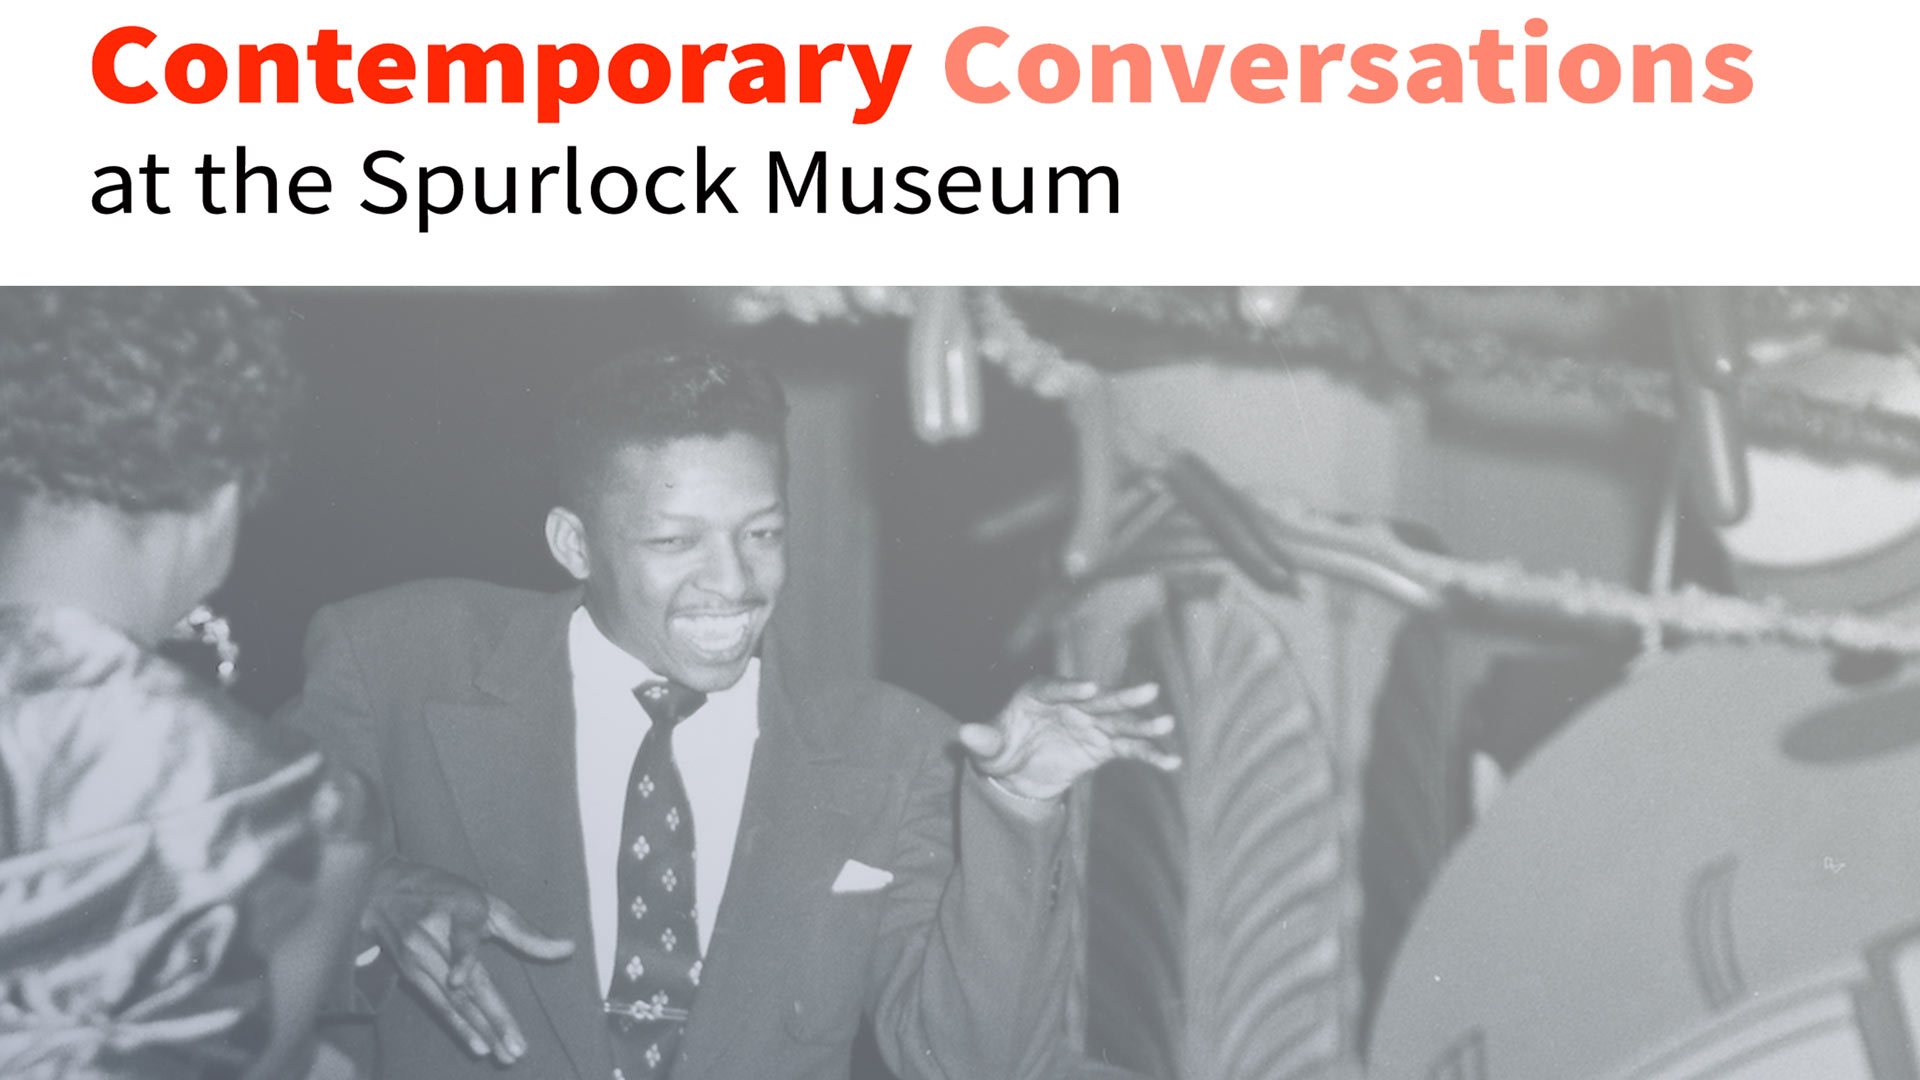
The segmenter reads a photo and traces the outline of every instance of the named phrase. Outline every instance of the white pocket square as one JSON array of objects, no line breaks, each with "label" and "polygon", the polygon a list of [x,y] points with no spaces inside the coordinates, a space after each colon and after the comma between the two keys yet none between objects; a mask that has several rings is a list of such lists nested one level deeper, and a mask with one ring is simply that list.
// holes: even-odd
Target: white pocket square
[{"label": "white pocket square", "polygon": [[888,885],[894,878],[891,872],[868,865],[857,860],[850,859],[843,866],[829,889],[834,895],[876,891]]}]

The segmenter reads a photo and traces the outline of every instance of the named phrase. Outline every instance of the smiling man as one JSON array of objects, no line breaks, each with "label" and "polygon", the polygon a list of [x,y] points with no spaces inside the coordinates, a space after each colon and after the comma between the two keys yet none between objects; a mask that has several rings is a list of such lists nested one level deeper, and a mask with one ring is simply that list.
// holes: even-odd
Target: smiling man
[{"label": "smiling man", "polygon": [[1118,755],[1173,765],[1152,743],[1172,721],[1138,716],[1156,692],[1049,683],[1024,689],[993,723],[959,726],[911,695],[874,683],[806,684],[780,667],[777,636],[761,641],[785,580],[785,398],[770,375],[723,359],[671,357],[619,363],[593,375],[572,395],[555,439],[560,499],[545,523],[549,551],[579,587],[553,596],[453,580],[405,586],[322,610],[309,633],[308,682],[290,717],[381,782],[391,811],[391,847],[363,921],[362,984],[398,975],[411,993],[390,995],[378,1010],[379,1076],[423,1080],[517,1074],[586,1080],[844,1080],[862,1016],[871,1019],[882,1054],[901,1077],[1056,1078],[1076,1069],[1064,1008],[1073,963],[1064,792],[1081,774]]}]

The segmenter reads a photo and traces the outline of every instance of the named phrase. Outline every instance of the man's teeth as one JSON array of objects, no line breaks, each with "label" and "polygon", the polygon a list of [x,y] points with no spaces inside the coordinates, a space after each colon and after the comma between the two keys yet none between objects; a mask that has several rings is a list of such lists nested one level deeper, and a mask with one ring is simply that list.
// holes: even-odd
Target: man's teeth
[{"label": "man's teeth", "polygon": [[681,616],[678,621],[685,639],[696,648],[708,652],[723,652],[736,648],[745,641],[751,627],[751,612],[732,615],[697,615]]}]

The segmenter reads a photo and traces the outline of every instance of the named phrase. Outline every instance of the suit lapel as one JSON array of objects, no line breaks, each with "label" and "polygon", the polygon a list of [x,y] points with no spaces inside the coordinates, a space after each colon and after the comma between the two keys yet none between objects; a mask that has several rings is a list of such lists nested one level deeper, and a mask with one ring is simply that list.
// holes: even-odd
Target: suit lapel
[{"label": "suit lapel", "polygon": [[595,974],[575,774],[574,715],[566,642],[566,622],[578,604],[577,592],[548,597],[524,610],[505,630],[501,647],[481,670],[476,686],[494,700],[428,706],[427,719],[472,850],[483,877],[482,887],[513,904],[539,932],[574,939],[577,953],[564,963],[518,963],[578,1075],[587,1079],[611,1075],[613,1062]]},{"label": "suit lapel", "polygon": [[702,986],[684,1038],[674,1080],[737,1075],[725,1066],[747,1040],[740,1024],[777,1016],[802,987],[797,986],[797,930],[812,905],[827,902],[832,879],[887,795],[886,785],[872,770],[848,761],[823,741],[819,718],[805,716],[781,682],[776,668],[763,667],[759,737],[754,752],[743,815],[728,880],[703,967]]}]

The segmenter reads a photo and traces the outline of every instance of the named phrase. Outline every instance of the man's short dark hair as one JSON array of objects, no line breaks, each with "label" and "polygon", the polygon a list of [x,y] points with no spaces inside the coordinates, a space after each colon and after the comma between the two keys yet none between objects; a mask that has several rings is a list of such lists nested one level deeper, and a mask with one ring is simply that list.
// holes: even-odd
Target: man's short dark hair
[{"label": "man's short dark hair", "polygon": [[274,458],[298,382],[281,343],[281,323],[251,294],[232,289],[0,288],[0,512],[35,494],[63,502],[92,502],[134,512],[187,510],[197,506],[227,483],[238,480],[249,497],[257,493]]},{"label": "man's short dark hair", "polygon": [[780,383],[765,369],[746,362],[698,352],[627,358],[602,367],[573,386],[562,405],[554,437],[554,463],[559,497],[562,503],[579,509],[592,499],[608,462],[621,450],[635,446],[652,447],[687,438],[717,438],[744,432],[783,450],[788,406]]}]

